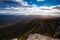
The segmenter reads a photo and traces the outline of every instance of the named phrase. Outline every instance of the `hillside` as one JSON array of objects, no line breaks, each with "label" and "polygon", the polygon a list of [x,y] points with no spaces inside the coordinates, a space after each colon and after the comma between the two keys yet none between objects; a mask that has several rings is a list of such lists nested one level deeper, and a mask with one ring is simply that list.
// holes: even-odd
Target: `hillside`
[{"label": "hillside", "polygon": [[13,38],[17,38],[21,40],[26,40],[26,39],[30,33],[31,34],[36,33],[44,35],[51,37],[58,38],[60,38],[60,19],[58,18],[51,19],[47,19],[43,20],[45,19],[35,18],[36,19],[29,20],[26,22],[21,22],[14,25],[8,26],[10,27],[1,28],[0,31],[0,36],[1,34],[0,39],[4,39],[9,40],[10,39],[11,40]]}]

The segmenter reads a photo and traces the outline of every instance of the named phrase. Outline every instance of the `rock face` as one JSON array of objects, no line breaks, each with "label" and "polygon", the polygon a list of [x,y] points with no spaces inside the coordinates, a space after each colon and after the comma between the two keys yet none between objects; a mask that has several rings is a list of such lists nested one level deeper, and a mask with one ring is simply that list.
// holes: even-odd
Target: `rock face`
[{"label": "rock face", "polygon": [[38,34],[30,34],[27,39],[28,40],[60,40],[60,39],[56,39],[55,37],[55,39],[50,37]]}]

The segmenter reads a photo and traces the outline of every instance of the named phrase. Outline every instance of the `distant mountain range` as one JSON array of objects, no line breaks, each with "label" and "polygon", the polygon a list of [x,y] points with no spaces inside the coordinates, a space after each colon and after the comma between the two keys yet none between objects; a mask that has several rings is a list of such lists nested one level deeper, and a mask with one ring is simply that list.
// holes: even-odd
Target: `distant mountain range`
[{"label": "distant mountain range", "polygon": [[0,28],[2,28],[8,25],[11,25],[24,21],[30,20],[34,17],[30,16],[20,15],[10,15],[0,14]]}]

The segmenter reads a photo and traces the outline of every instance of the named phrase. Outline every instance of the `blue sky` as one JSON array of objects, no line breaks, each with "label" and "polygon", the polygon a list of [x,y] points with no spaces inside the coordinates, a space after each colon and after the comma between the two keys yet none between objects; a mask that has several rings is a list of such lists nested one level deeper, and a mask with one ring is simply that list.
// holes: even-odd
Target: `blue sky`
[{"label": "blue sky", "polygon": [[0,0],[0,14],[3,13],[3,14],[7,14],[20,15],[48,15],[55,16],[57,16],[55,15],[60,16],[60,0]]},{"label": "blue sky", "polygon": [[41,1],[33,0],[24,0],[26,1],[30,4],[35,4],[39,6],[46,6],[44,5],[49,6],[56,5],[60,5],[60,0],[39,0]]},{"label": "blue sky", "polygon": [[[30,5],[34,4],[38,6],[51,6],[60,5],[60,0],[23,0],[23,1],[28,3]],[[0,8],[11,7],[17,7],[22,6],[21,3],[17,2],[21,0],[0,0]]]}]

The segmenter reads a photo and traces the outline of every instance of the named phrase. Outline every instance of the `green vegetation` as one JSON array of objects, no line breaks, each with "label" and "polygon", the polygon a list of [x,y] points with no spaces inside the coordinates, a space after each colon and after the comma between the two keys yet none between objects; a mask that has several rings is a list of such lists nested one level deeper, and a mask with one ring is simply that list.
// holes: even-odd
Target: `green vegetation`
[{"label": "green vegetation", "polygon": [[[60,35],[60,27],[59,27],[60,26],[60,22],[59,19],[47,19],[47,20],[40,19],[38,18],[38,19],[29,20],[28,22],[21,22],[21,23],[17,23],[17,24],[10,26],[11,28],[7,28],[5,29],[6,30],[0,33],[3,33],[3,36],[7,39],[8,38],[9,39],[9,38],[14,38],[15,37],[15,38],[18,38],[19,40],[26,40],[26,38],[28,37],[29,34],[38,33],[40,34],[46,35],[50,37],[57,37],[57,38],[60,38],[59,34]],[[8,29],[7,31],[6,29]],[[11,30],[9,31],[9,30]],[[58,29],[59,28],[59,29]],[[54,36],[55,35],[55,36]]]}]

